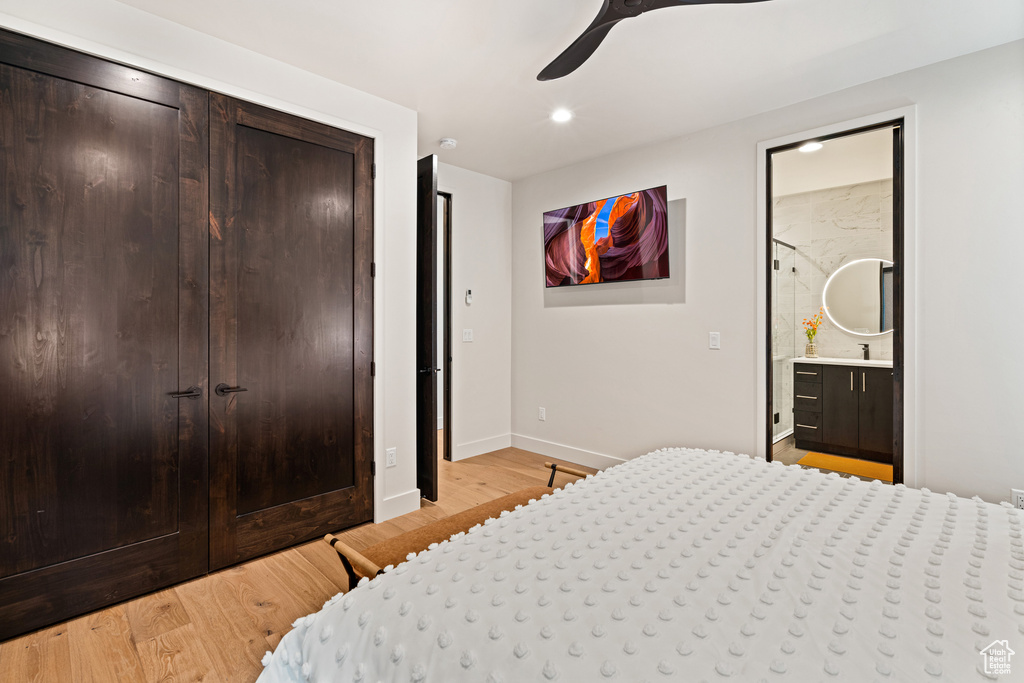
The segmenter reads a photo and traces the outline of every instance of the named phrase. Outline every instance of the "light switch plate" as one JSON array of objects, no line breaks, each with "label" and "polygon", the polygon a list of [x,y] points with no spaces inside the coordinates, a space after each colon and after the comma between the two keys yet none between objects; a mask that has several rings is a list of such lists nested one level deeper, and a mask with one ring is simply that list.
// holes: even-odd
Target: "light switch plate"
[{"label": "light switch plate", "polygon": [[464,329],[463,333],[462,342],[473,342],[473,329]]},{"label": "light switch plate", "polygon": [[709,332],[709,349],[717,350],[721,350],[721,336],[720,332]]},{"label": "light switch plate", "polygon": [[546,409],[543,407],[539,407],[538,410],[538,420],[541,421],[546,421]]}]

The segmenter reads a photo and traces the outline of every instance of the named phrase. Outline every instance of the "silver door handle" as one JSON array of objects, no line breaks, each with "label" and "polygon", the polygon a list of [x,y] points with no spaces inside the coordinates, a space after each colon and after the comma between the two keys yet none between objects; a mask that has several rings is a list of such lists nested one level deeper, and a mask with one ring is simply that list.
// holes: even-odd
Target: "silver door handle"
[{"label": "silver door handle", "polygon": [[796,375],[797,374],[808,375],[816,376],[818,374],[815,372],[797,371]]},{"label": "silver door handle", "polygon": [[866,372],[862,372],[862,392],[866,392]]},{"label": "silver door handle", "polygon": [[854,373],[852,370],[850,373],[850,390],[853,391],[854,389]]},{"label": "silver door handle", "polygon": [[815,426],[811,426],[807,425],[797,424],[796,426],[800,428],[811,429],[815,430],[818,428]]},{"label": "silver door handle", "polygon": [[818,400],[817,399],[817,397],[805,396],[801,395],[797,395],[796,397],[802,399]]}]

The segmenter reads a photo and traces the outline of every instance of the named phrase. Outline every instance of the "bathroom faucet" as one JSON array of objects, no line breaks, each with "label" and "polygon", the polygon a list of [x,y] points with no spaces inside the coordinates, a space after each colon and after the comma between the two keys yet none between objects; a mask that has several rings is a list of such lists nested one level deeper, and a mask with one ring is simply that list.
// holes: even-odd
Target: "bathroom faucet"
[{"label": "bathroom faucet", "polygon": [[863,359],[865,360],[869,360],[869,344],[865,343],[864,344],[860,344],[863,350]]}]

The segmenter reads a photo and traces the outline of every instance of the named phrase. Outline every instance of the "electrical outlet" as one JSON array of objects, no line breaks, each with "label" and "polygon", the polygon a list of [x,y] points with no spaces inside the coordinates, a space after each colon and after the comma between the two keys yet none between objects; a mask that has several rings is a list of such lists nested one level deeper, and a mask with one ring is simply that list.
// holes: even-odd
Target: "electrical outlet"
[{"label": "electrical outlet", "polygon": [[397,464],[397,448],[392,447],[386,449],[386,467],[395,467]]},{"label": "electrical outlet", "polygon": [[721,336],[720,332],[709,332],[709,349],[716,350],[721,350]]},{"label": "electrical outlet", "polygon": [[1012,489],[1012,497],[1011,501],[1014,506],[1019,509],[1024,509],[1024,490],[1016,489]]},{"label": "electrical outlet", "polygon": [[543,407],[539,407],[538,410],[538,420],[541,421],[546,421],[546,409]]},{"label": "electrical outlet", "polygon": [[473,333],[473,329],[463,329],[463,335],[462,342],[474,342]]}]

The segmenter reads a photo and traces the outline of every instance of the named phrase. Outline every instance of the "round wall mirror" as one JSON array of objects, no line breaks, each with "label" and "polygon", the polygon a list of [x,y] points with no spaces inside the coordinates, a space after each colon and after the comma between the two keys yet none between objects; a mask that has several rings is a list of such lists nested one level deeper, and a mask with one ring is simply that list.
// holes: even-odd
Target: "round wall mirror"
[{"label": "round wall mirror", "polygon": [[850,334],[861,336],[878,336],[892,332],[893,326],[893,261],[877,258],[868,258],[853,261],[842,266],[828,278],[823,291],[823,306],[828,317],[837,327]]}]

